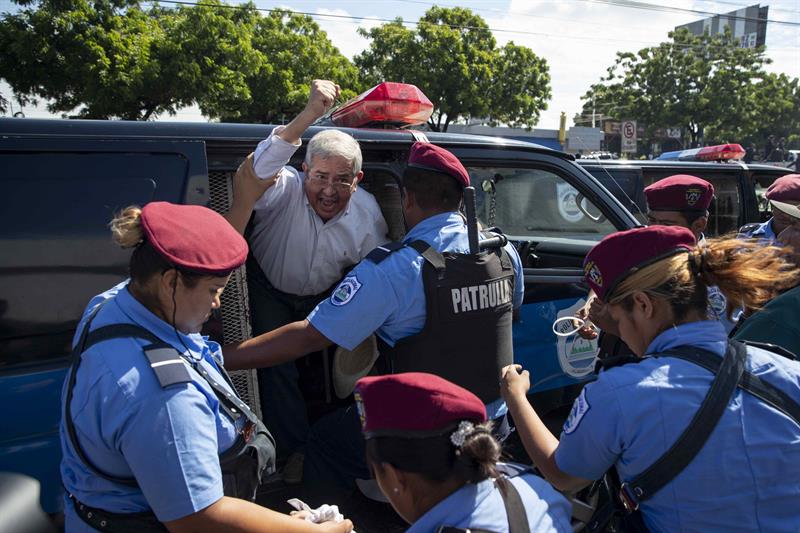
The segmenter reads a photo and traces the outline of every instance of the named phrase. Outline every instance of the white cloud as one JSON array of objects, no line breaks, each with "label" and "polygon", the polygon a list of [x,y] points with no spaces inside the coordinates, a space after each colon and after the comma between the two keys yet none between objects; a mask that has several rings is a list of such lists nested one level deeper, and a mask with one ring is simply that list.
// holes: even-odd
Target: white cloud
[{"label": "white cloud", "polygon": [[[358,33],[357,28],[370,29],[382,23],[375,21],[339,17],[350,17],[351,14],[342,9],[332,9],[318,8],[315,13],[323,16],[317,17],[316,21],[323,30],[327,33],[329,38],[344,56],[351,59],[369,46],[369,41]],[[360,13],[358,17],[377,18],[376,17]],[[334,15],[337,17],[327,17],[323,15]]]},{"label": "white cloud", "polygon": [[[497,3],[478,0],[461,0],[459,4],[471,8],[485,19],[490,27],[499,30],[494,34],[500,46],[510,40],[529,47],[549,63],[553,96],[537,127],[554,129],[558,127],[560,112],[565,111],[570,125],[572,117],[582,109],[581,97],[591,85],[599,80],[613,63],[618,51],[634,51],[666,41],[668,32],[676,26],[705,18],[701,15],[624,8],[582,0],[554,1],[512,0]],[[285,0],[289,9],[315,13],[315,19],[337,48],[347,57],[352,58],[368,46],[368,40],[358,35],[357,27],[370,28],[382,23],[359,18],[391,19],[401,14],[408,21],[419,19],[430,6],[422,3],[340,0],[323,4],[331,7],[320,7],[320,1]],[[774,61],[767,69],[773,72],[784,72],[792,77],[800,77],[800,27],[769,23],[767,31],[767,55]],[[770,0],[769,19],[800,22],[797,0]],[[723,13],[736,9],[732,2],[674,0],[669,6]],[[169,120],[203,120],[196,108],[180,109],[178,117],[162,117]],[[258,2],[259,7],[271,7],[277,4],[264,0]],[[32,110],[38,115],[47,115],[46,109]],[[0,85],[0,91],[9,96],[10,91]],[[446,0],[438,3],[443,6],[454,5]],[[655,4],[657,0],[644,0]]]}]

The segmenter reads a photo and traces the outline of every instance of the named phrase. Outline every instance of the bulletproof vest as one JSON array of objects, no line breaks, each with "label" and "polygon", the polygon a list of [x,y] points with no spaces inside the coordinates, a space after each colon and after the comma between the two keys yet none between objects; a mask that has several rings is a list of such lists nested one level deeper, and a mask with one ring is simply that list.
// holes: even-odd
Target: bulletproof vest
[{"label": "bulletproof vest", "polygon": [[[498,381],[502,367],[513,363],[512,320],[514,285],[514,270],[507,252],[502,248],[489,249],[473,255],[450,252],[439,253],[422,240],[408,244],[424,258],[422,274],[426,303],[426,319],[424,328],[417,334],[398,340],[393,348],[382,342],[380,351],[386,373],[425,372],[441,376],[471,391],[487,404],[500,398]],[[366,258],[378,263],[403,246],[395,245],[377,249]]]},{"label": "bulletproof vest", "polygon": [[[219,401],[220,408],[240,429],[232,446],[219,455],[224,495],[254,501],[262,476],[275,470],[275,441],[267,429],[245,403],[215,380],[202,365],[183,356],[180,352],[145,328],[132,324],[111,324],[89,331],[92,320],[107,301],[95,308],[87,320],[73,351],[65,405],[64,419],[70,443],[78,458],[96,475],[113,482],[138,488],[135,478],[117,477],[104,472],[94,465],[83,450],[78,441],[70,409],[71,400],[82,353],[94,344],[116,338],[142,338],[152,343],[142,349],[162,388],[193,381],[187,365],[191,366],[211,387]],[[119,533],[147,531],[167,531],[157,519],[152,511],[133,513],[114,513],[90,507],[80,502],[71,495],[78,516],[95,529]],[[229,376],[222,365],[218,363],[217,368],[232,390],[236,391]]]}]

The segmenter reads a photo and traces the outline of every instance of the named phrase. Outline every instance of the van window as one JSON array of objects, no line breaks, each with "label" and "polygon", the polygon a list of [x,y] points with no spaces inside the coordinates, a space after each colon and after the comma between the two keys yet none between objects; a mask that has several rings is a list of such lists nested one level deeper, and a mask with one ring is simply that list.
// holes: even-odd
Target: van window
[{"label": "van window", "polygon": [[[612,223],[604,217],[599,209],[588,200],[579,195],[575,188],[558,175],[547,170],[530,168],[468,167],[472,182],[475,187],[478,220],[486,227],[497,226],[511,238],[519,240],[534,240],[541,237],[549,237],[591,241],[597,241],[616,230]],[[577,204],[582,198],[583,211]]]},{"label": "van window", "polygon": [[642,180],[640,172],[634,169],[621,169],[614,167],[590,167],[585,169],[591,174],[613,195],[622,203],[624,207],[636,217],[641,224],[647,224],[646,209],[646,203],[643,192]]},{"label": "van window", "polygon": [[57,360],[68,356],[75,327],[89,299],[126,278],[129,253],[120,249],[111,241],[108,224],[115,212],[131,204],[141,205],[155,198],[179,202],[187,170],[187,161],[176,154],[95,153],[7,153],[0,153],[0,168],[4,169],[0,182],[0,194],[7,200],[0,214],[0,238],[3,252],[0,256],[0,357],[0,367]]},{"label": "van window", "polygon": [[[719,236],[737,231],[740,226],[739,222],[741,213],[739,171],[725,172],[703,173],[692,169],[688,173],[708,181],[714,186],[715,198],[710,207],[708,226],[705,232],[705,237],[714,237]],[[661,179],[680,172],[673,170],[666,171],[643,169],[645,187]]]},{"label": "van window", "polygon": [[388,237],[390,241],[397,242],[401,241],[405,235],[405,228],[400,188],[399,183],[399,177],[384,169],[374,169],[364,168],[364,178],[359,186],[374,196],[381,210],[389,230]]}]

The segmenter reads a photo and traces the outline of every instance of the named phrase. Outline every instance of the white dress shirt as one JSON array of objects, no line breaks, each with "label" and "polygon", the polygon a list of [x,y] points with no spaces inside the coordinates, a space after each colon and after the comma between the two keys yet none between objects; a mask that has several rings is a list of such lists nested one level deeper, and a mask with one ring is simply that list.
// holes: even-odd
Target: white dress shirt
[{"label": "white dress shirt", "polygon": [[280,291],[300,296],[307,296],[322,293],[341,278],[345,269],[359,262],[375,247],[386,242],[388,228],[377,202],[371,194],[360,188],[353,193],[345,209],[325,224],[309,203],[303,186],[304,176],[286,163],[301,144],[292,145],[276,135],[283,128],[276,128],[269,137],[259,143],[254,156],[254,170],[262,180],[279,174],[277,181],[255,204],[254,227],[250,241],[253,254],[270,283]]}]

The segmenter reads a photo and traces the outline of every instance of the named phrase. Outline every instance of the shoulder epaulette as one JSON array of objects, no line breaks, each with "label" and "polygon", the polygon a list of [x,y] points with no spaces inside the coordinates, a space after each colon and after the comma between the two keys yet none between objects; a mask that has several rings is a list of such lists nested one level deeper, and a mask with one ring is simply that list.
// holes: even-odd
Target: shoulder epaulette
[{"label": "shoulder epaulette", "polygon": [[370,252],[366,257],[366,259],[376,264],[381,262],[394,252],[404,247],[404,243],[395,242],[391,242],[377,247]]},{"label": "shoulder epaulette", "polygon": [[144,348],[144,353],[162,388],[181,383],[191,382],[192,380],[188,367],[180,353],[174,347],[164,344],[157,344],[148,346]]}]

